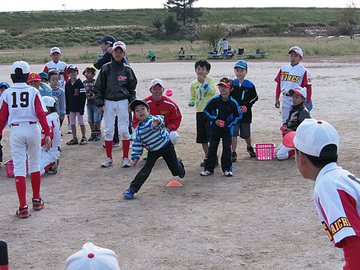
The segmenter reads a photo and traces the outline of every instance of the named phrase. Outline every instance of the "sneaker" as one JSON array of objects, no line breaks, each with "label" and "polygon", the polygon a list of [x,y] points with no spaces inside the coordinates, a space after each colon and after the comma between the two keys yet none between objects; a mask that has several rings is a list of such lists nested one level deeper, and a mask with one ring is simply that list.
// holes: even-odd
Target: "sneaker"
[{"label": "sneaker", "polygon": [[117,143],[113,143],[113,147],[116,148],[114,147],[119,147],[120,145],[120,143],[118,141]]},{"label": "sneaker", "polygon": [[41,210],[44,206],[44,202],[41,198],[39,199],[32,199],[33,208],[36,212],[37,211]]},{"label": "sneaker", "polygon": [[94,141],[96,137],[96,133],[97,135],[96,131],[92,131],[91,134],[90,139],[89,137],[88,141]]},{"label": "sneaker", "polygon": [[224,173],[225,176],[228,177],[232,177],[233,175],[232,171],[228,170],[227,169]]},{"label": "sneaker", "polygon": [[199,174],[202,176],[207,176],[215,174],[214,173],[207,170],[203,171]]},{"label": "sneaker", "polygon": [[108,167],[112,165],[113,161],[113,159],[108,157],[106,157],[104,161],[101,163],[101,167]]},{"label": "sneaker", "polygon": [[148,150],[145,150],[143,154],[143,160],[147,160],[148,156]]},{"label": "sneaker", "polygon": [[54,165],[53,165],[48,169],[47,174],[51,174],[50,175],[58,173],[57,172],[57,165],[55,161]]},{"label": "sneaker", "polygon": [[79,143],[77,138],[74,138],[72,139],[68,142],[65,144],[70,145],[75,145]]},{"label": "sneaker", "polygon": [[251,158],[256,158],[256,154],[253,147],[251,146],[249,147],[247,147],[247,151],[249,154]]},{"label": "sneaker", "polygon": [[72,125],[68,124],[67,133],[70,134],[72,133],[71,126]]},{"label": "sneaker", "polygon": [[26,205],[22,208],[19,207],[19,208],[16,213],[17,216],[21,218],[25,218],[29,217],[29,215],[28,206]]},{"label": "sneaker", "polygon": [[102,135],[101,136],[101,131],[97,131],[96,134],[94,141],[99,141],[101,139]]},{"label": "sneaker", "polygon": [[126,190],[123,194],[126,200],[127,199],[134,199],[134,196],[135,192],[131,189],[130,188]]},{"label": "sneaker", "polygon": [[237,153],[236,152],[232,152],[231,157],[232,162],[236,162],[237,158]]},{"label": "sneaker", "polygon": [[181,159],[179,157],[178,161],[181,167],[182,167],[182,171],[179,173],[179,177],[182,178],[184,178],[186,173],[186,171],[183,163]]},{"label": "sneaker", "polygon": [[122,167],[125,168],[131,167],[131,164],[129,158],[123,158],[122,163]]},{"label": "sneaker", "polygon": [[87,138],[86,137],[82,137],[82,138],[79,144],[82,145],[88,144],[87,143]]}]

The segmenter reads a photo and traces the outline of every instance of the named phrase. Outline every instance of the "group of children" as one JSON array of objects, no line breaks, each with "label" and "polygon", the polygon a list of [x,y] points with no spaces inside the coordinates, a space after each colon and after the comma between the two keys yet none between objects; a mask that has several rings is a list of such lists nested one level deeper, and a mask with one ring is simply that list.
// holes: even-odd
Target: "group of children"
[{"label": "group of children", "polygon": [[[163,96],[165,88],[161,79],[154,79],[150,84],[150,91],[152,95],[144,100],[137,100],[135,90],[137,82],[134,72],[124,61],[127,46],[122,42],[118,41],[113,44],[111,61],[102,67],[98,78],[94,82],[95,68],[87,67],[84,71],[87,80],[83,83],[77,77],[79,71],[76,66],[63,67],[63,75],[57,70],[47,70],[53,97],[44,97],[43,103],[46,105],[50,129],[60,130],[56,125],[57,117],[49,117],[62,106],[60,101],[65,99],[66,113],[70,115],[70,121],[73,138],[68,144],[77,144],[75,121],[77,117],[82,133],[81,145],[86,143],[85,130],[83,118],[86,96],[88,99],[89,118],[93,120],[91,140],[95,140],[100,132],[100,125],[94,120],[99,118],[99,114],[104,116],[105,122],[104,136],[107,156],[101,167],[109,167],[112,163],[112,143],[115,115],[119,120],[119,128],[123,143],[123,168],[131,165],[128,156],[130,142],[128,108],[134,113],[133,124],[135,128],[131,158],[135,167],[145,148],[148,152],[145,165],[137,174],[124,194],[125,199],[133,199],[149,176],[158,158],[163,157],[173,175],[183,178],[186,172],[182,160],[178,158],[174,147],[179,137],[176,131],[181,123],[181,114],[177,105],[170,99]],[[335,129],[325,121],[318,121],[310,118],[309,110],[311,105],[311,78],[309,73],[300,63],[304,53],[297,45],[289,49],[290,64],[282,67],[275,78],[276,86],[275,108],[280,108],[280,95],[282,95],[282,107],[281,111],[283,143],[276,151],[277,159],[282,160],[295,154],[296,164],[304,177],[315,181],[314,199],[324,227],[333,243],[344,251],[346,263],[344,269],[352,269],[353,265],[359,265],[359,257],[356,250],[360,249],[360,217],[357,205],[360,200],[359,179],[336,165],[339,148],[339,138]],[[205,156],[201,176],[213,175],[217,161],[217,149],[221,138],[223,149],[221,159],[221,168],[227,178],[233,176],[232,163],[236,161],[237,135],[244,139],[251,157],[256,157],[251,141],[252,107],[258,98],[254,84],[244,78],[248,71],[248,64],[241,59],[234,64],[235,79],[223,78],[217,84],[220,94],[216,95],[215,80],[209,74],[212,65],[206,60],[200,60],[195,63],[196,80],[191,83],[189,107],[196,106],[196,142],[201,143]],[[20,207],[16,215],[22,217],[28,217],[27,205],[22,202],[24,177],[17,175],[19,190]],[[28,67],[14,62],[14,82],[21,83],[25,72],[29,71]],[[40,197],[36,174],[33,181],[37,191],[33,198],[33,209],[39,210],[45,205]],[[27,82],[36,88],[46,90],[39,82],[40,75],[31,73]],[[9,115],[4,102],[0,112],[1,131]],[[62,84],[59,80],[59,74],[70,78],[65,84],[65,97],[57,93]],[[51,132],[43,126],[45,150],[49,152]],[[35,104],[39,120],[42,124],[41,108]],[[52,55],[60,54],[60,50],[52,47]],[[5,83],[0,83],[0,89],[10,87]],[[18,126],[19,122],[13,122],[9,117],[11,126]],[[58,111],[61,123],[65,115]],[[56,170],[54,161],[48,170]],[[10,103],[11,99],[2,98],[1,101]],[[15,175],[20,168],[15,162]],[[93,86],[93,92],[88,93]],[[28,121],[29,126],[34,122]],[[54,134],[51,138],[56,141]],[[61,138],[58,132],[57,139]]]}]

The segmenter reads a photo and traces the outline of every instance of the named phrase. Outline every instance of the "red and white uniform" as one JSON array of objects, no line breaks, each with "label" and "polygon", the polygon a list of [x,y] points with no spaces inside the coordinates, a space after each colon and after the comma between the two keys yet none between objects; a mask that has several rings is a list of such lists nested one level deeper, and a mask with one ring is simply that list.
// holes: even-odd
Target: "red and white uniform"
[{"label": "red and white uniform", "polygon": [[[320,219],[332,243],[342,251],[343,246],[341,241],[348,237],[353,236],[360,237],[360,181],[348,171],[344,170],[334,162],[327,165],[320,171],[316,179],[313,197],[315,202]],[[346,251],[344,248],[345,255],[346,257]],[[357,251],[359,256],[359,251]],[[349,269],[345,267],[344,269]]]},{"label": "red and white uniform", "polygon": [[14,175],[26,177],[26,154],[28,157],[28,165],[29,173],[40,171],[40,155],[41,149],[40,145],[41,137],[41,132],[39,126],[35,123],[39,122],[47,137],[50,133],[49,127],[45,115],[46,108],[42,100],[39,92],[36,88],[29,86],[25,83],[15,83],[14,85],[4,91],[0,98],[0,136],[7,121],[10,128],[10,144],[14,166]]},{"label": "red and white uniform", "polygon": [[281,93],[283,97],[282,100],[281,114],[282,124],[284,124],[289,116],[290,111],[292,106],[292,98],[289,94],[289,90],[293,89],[299,86],[306,87],[307,91],[307,102],[310,102],[312,93],[312,87],[311,78],[310,74],[306,68],[304,68],[300,63],[294,66],[290,64],[283,66],[279,71],[274,80],[277,84],[276,93],[276,98],[280,98]]},{"label": "red and white uniform", "polygon": [[[164,116],[165,127],[170,130],[169,134],[170,140],[175,144],[177,143],[179,136],[176,131],[179,127],[181,122],[182,116],[179,108],[175,102],[169,98],[164,95],[160,101],[155,101],[151,95],[143,100],[146,101],[149,106],[150,110],[150,114],[155,115],[160,115]],[[135,129],[139,121],[134,115],[132,124]]]},{"label": "red and white uniform", "polygon": [[52,140],[51,148],[48,150],[46,150],[45,145],[45,135],[43,130],[42,129],[41,139],[42,137],[41,144],[42,147],[41,150],[40,172],[42,176],[45,172],[45,168],[49,165],[55,162],[59,159],[60,155],[61,139],[60,124],[58,114],[55,112],[52,113],[46,116],[48,124],[50,128],[50,136]]},{"label": "red and white uniform", "polygon": [[43,71],[44,72],[48,74],[51,70],[56,70],[60,72],[61,73],[59,83],[60,84],[59,86],[64,89],[65,85],[65,84],[69,79],[67,71],[67,66],[65,62],[61,61],[59,61],[56,63],[53,61],[49,61],[49,62],[45,64]]}]

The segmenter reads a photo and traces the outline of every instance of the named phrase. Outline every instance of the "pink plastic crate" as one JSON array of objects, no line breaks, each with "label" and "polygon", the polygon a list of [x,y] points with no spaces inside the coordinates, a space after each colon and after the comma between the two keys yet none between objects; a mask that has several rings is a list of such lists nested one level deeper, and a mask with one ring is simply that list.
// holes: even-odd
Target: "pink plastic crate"
[{"label": "pink plastic crate", "polygon": [[254,147],[256,152],[256,156],[257,160],[273,160],[274,158],[274,152],[275,144],[255,144]]},{"label": "pink plastic crate", "polygon": [[4,163],[4,164],[6,168],[7,177],[9,178],[13,178],[14,176],[14,169],[13,160],[9,160]]}]

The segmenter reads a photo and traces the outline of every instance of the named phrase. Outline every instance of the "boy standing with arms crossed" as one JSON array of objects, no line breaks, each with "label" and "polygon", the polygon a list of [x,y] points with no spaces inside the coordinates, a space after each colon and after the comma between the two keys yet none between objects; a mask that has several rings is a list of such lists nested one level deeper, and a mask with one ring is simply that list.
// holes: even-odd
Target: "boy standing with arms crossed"
[{"label": "boy standing with arms crossed", "polygon": [[190,88],[190,99],[188,104],[191,108],[196,105],[196,128],[197,132],[196,139],[196,143],[201,143],[205,156],[204,162],[202,162],[200,166],[204,167],[208,151],[209,143],[209,131],[210,125],[209,120],[203,110],[208,101],[214,96],[216,92],[216,88],[214,79],[208,75],[211,68],[211,64],[205,59],[201,59],[195,63],[195,72],[198,78],[192,82]]},{"label": "boy standing with arms crossed", "polygon": [[335,128],[325,121],[320,121],[313,119],[305,119],[299,126],[296,132],[290,132],[284,136],[283,143],[286,147],[295,148],[295,159],[297,167],[304,178],[315,181],[313,197],[321,222],[330,240],[339,251],[344,254],[345,260],[344,270],[359,269],[360,263],[360,258],[359,254],[360,248],[360,180],[348,171],[341,168],[337,164],[339,149],[339,136]]},{"label": "boy standing with arms crossed", "polygon": [[11,78],[14,83],[13,87],[11,87],[4,91],[0,99],[0,136],[7,121],[10,127],[10,144],[14,166],[15,182],[20,204],[19,210],[17,210],[16,215],[21,218],[25,218],[29,217],[29,212],[26,197],[26,160],[28,155],[28,170],[31,177],[31,183],[33,191],[32,202],[34,210],[41,210],[44,206],[44,202],[40,196],[40,186],[41,182],[40,167],[40,163],[41,149],[40,145],[41,139],[41,131],[37,122],[39,122],[45,134],[45,146],[48,151],[51,146],[50,129],[45,114],[46,108],[42,101],[39,91],[34,88],[26,84],[29,76],[30,70],[28,63],[23,61],[15,61],[11,68]]},{"label": "boy standing with arms crossed", "polygon": [[246,62],[242,60],[236,62],[234,67],[234,71],[236,78],[233,82],[233,89],[230,94],[238,103],[240,107],[242,113],[242,117],[239,121],[235,126],[232,141],[232,162],[235,162],[237,159],[237,155],[236,151],[237,145],[237,137],[239,136],[244,139],[247,145],[247,151],[252,158],[256,158],[256,153],[255,153],[251,143],[251,136],[250,127],[252,120],[252,113],[251,109],[253,105],[258,99],[257,93],[254,84],[248,80],[244,79],[248,71],[248,66]]},{"label": "boy standing with arms crossed", "polygon": [[126,44],[120,41],[118,41],[113,44],[111,62],[103,65],[96,80],[94,90],[95,97],[94,101],[99,110],[99,114],[104,116],[105,125],[104,134],[106,153],[107,156],[101,165],[101,167],[107,167],[111,166],[113,162],[112,155],[115,116],[118,116],[118,122],[119,132],[122,140],[123,154],[122,167],[129,167],[131,166],[129,158],[128,158],[130,145],[129,122],[129,104],[131,101],[136,99],[136,91],[137,79],[132,69],[124,63],[124,57],[126,53]]},{"label": "boy standing with arms crossed", "polygon": [[300,63],[303,57],[303,52],[301,48],[296,46],[290,48],[289,52],[289,58],[290,64],[283,66],[279,71],[277,75],[274,80],[277,84],[276,90],[275,105],[276,108],[280,108],[280,94],[282,94],[282,98],[281,115],[282,124],[284,124],[289,116],[290,111],[292,106],[292,98],[289,91],[299,86],[302,87],[306,87],[307,91],[307,99],[304,104],[307,109],[310,110],[310,102],[312,94],[312,87],[311,78],[310,74],[307,69],[303,67]]}]

